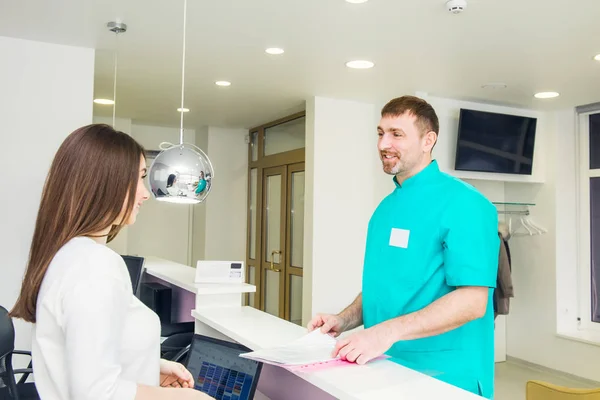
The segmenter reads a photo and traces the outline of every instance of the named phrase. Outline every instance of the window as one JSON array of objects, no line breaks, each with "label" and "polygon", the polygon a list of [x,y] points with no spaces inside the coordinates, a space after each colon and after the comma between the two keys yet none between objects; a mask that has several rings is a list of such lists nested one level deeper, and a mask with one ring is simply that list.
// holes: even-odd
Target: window
[{"label": "window", "polygon": [[598,300],[600,296],[600,108],[595,111],[579,113],[580,167],[579,195],[580,199],[580,234],[579,241],[581,258],[579,264],[580,268],[579,281],[579,292],[581,296],[579,315],[581,328],[588,329],[600,330],[600,309]]}]

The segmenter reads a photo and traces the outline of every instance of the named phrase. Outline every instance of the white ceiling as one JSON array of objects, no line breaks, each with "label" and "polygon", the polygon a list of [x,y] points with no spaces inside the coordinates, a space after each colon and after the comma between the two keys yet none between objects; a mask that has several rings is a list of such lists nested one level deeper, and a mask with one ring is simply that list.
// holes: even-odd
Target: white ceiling
[{"label": "white ceiling", "polygon": [[[189,0],[186,73],[186,125],[194,126],[207,125],[250,127],[301,109],[305,98],[315,95],[351,99],[379,104],[395,96],[422,91],[441,96],[474,99],[538,109],[556,109],[600,101],[600,63],[591,59],[600,52],[600,0],[471,0],[464,14],[452,15],[444,8],[445,0],[372,0],[363,4],[350,4],[340,0]],[[112,66],[115,35],[105,28],[106,22],[119,18],[129,26],[128,32],[118,37],[119,62],[117,115],[148,123],[178,126],[180,99],[183,0],[0,0],[0,35],[96,48],[95,97],[112,98]],[[350,70],[343,64],[351,59],[369,59],[377,64],[369,70]],[[539,91],[558,91],[562,96],[549,100],[534,99],[533,94]],[[509,86],[503,90],[481,89],[482,84],[501,81]],[[283,47],[286,52],[280,56],[266,55],[264,49],[271,46]],[[112,115],[111,106],[95,106],[95,114]],[[215,80],[229,80],[233,85],[225,88],[214,85]]]}]

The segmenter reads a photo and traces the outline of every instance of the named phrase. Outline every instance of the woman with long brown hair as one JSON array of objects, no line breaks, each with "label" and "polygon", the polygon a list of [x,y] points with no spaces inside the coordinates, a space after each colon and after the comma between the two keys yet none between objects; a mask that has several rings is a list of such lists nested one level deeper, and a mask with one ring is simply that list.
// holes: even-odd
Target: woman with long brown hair
[{"label": "woman with long brown hair", "polygon": [[77,129],[66,138],[56,153],[43,190],[27,267],[20,295],[10,315],[33,323],[32,354],[36,386],[42,400],[100,400],[209,399],[206,395],[193,389],[194,382],[190,373],[180,364],[160,359],[160,323],[158,317],[133,295],[131,282],[123,258],[106,246],[124,226],[134,224],[141,205],[150,197],[144,183],[146,172],[144,150],[133,138],[106,125],[96,124]]}]

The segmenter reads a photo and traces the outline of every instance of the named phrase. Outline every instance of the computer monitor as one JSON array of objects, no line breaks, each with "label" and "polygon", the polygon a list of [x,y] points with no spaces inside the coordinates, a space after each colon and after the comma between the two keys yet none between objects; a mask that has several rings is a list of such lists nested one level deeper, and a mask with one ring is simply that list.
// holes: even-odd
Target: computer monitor
[{"label": "computer monitor", "polygon": [[241,353],[251,352],[251,350],[242,345],[195,334],[191,344],[187,360],[185,365],[195,379],[195,389],[205,393],[217,400],[253,400],[263,363],[239,357]]},{"label": "computer monitor", "polygon": [[131,278],[133,292],[136,297],[139,297],[139,287],[143,276],[144,267],[144,258],[135,256],[127,256],[121,255],[125,262]]}]

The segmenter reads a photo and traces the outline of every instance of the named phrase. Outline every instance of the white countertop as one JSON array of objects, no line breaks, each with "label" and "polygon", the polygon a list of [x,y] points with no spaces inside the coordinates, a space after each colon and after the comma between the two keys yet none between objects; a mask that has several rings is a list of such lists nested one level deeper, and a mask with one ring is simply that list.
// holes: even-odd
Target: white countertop
[{"label": "white countertop", "polygon": [[[294,372],[300,377],[337,398],[344,400],[372,400],[376,399],[431,400],[437,399],[452,400],[481,400],[481,397],[388,360],[382,360],[363,365],[354,365],[346,367],[325,369],[308,372]],[[250,307],[219,307],[215,308],[203,308],[192,311],[192,316],[237,342],[255,350],[285,344],[299,338],[308,332],[304,328]]]},{"label": "white countertop", "polygon": [[256,291],[256,286],[248,284],[200,283],[195,283],[195,279],[196,269],[189,266],[171,261],[155,257],[145,257],[144,266],[148,274],[191,292],[198,294],[218,294],[241,293],[251,293]]}]

